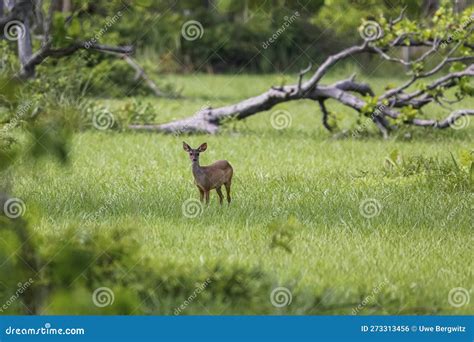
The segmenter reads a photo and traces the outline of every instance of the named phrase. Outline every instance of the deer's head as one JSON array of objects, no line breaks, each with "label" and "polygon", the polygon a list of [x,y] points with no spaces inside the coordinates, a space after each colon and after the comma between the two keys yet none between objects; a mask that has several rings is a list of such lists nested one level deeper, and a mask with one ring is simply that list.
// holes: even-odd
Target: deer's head
[{"label": "deer's head", "polygon": [[202,144],[196,149],[191,148],[187,143],[183,142],[183,149],[187,152],[188,152],[190,160],[194,162],[198,162],[199,160],[199,156],[200,152],[204,152],[207,148],[207,143],[204,143]]}]

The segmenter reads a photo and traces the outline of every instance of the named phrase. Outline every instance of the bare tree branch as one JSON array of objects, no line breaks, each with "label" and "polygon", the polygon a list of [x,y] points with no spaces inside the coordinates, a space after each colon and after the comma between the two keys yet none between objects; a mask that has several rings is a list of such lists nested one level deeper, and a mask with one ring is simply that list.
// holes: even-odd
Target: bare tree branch
[{"label": "bare tree branch", "polygon": [[329,131],[331,132],[332,131],[332,127],[329,125],[328,120],[329,114],[324,103],[324,100],[319,100],[318,102],[321,110],[323,114],[322,119],[323,126]]},{"label": "bare tree branch", "polygon": [[[51,48],[50,44],[48,44],[33,54],[29,60],[27,60],[24,66],[24,69],[33,68],[38,65],[42,63],[45,59],[49,57],[54,58],[59,58],[69,56],[82,49],[104,52],[111,52],[123,54],[130,54],[134,51],[132,46],[111,46],[99,44],[91,44],[84,42],[76,42],[66,47],[57,49]],[[21,71],[19,76],[24,78],[30,75]]]},{"label": "bare tree branch", "polygon": [[297,91],[299,93],[301,93],[301,88],[302,82],[304,75],[310,71],[312,67],[312,63],[310,63],[307,68],[300,71],[299,75]]},{"label": "bare tree branch", "polygon": [[433,119],[416,119],[407,123],[414,125],[424,127],[433,127],[442,129],[447,128],[455,124],[457,120],[465,116],[474,116],[474,110],[465,109],[461,109],[453,112],[447,117],[441,121]]}]

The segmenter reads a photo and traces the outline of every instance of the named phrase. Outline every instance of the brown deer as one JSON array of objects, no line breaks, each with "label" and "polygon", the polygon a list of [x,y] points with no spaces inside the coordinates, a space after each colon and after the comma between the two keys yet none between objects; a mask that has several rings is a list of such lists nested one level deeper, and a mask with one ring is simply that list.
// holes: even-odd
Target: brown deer
[{"label": "brown deer", "polygon": [[207,143],[203,143],[196,149],[191,148],[187,143],[183,142],[183,149],[189,153],[189,157],[192,162],[192,170],[195,181],[200,193],[200,199],[202,203],[205,197],[206,204],[209,204],[209,191],[215,188],[219,197],[219,202],[222,206],[223,200],[223,195],[221,189],[222,185],[225,185],[227,196],[227,203],[231,202],[230,192],[232,176],[233,176],[233,169],[229,162],[225,160],[220,160],[208,166],[200,166],[199,161],[199,155],[207,149]]}]

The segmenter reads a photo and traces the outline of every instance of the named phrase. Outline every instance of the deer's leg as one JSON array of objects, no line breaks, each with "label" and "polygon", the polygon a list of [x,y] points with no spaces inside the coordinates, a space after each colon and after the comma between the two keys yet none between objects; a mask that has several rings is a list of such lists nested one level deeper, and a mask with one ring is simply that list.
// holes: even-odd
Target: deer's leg
[{"label": "deer's leg", "polygon": [[225,184],[226,191],[227,197],[227,201],[230,205],[231,202],[231,198],[230,193],[231,184],[232,183],[228,182],[226,183]]},{"label": "deer's leg", "polygon": [[206,190],[208,191],[204,191],[205,198],[207,206],[209,203],[209,194],[210,190]]},{"label": "deer's leg", "polygon": [[221,187],[216,187],[216,190],[219,197],[219,202],[221,206],[223,202],[223,195],[221,189]]},{"label": "deer's leg", "polygon": [[200,201],[203,202],[204,198],[204,191],[200,188],[198,186],[198,189],[200,193]]}]

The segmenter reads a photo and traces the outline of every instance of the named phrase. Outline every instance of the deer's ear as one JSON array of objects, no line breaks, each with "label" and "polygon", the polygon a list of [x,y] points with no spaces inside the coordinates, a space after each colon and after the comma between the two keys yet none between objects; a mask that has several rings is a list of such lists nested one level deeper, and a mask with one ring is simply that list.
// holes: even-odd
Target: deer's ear
[{"label": "deer's ear", "polygon": [[188,152],[192,149],[191,148],[188,144],[183,141],[183,149],[187,152]]},{"label": "deer's ear", "polygon": [[204,152],[207,148],[207,143],[204,143],[200,145],[198,149],[199,149],[200,152]]}]

